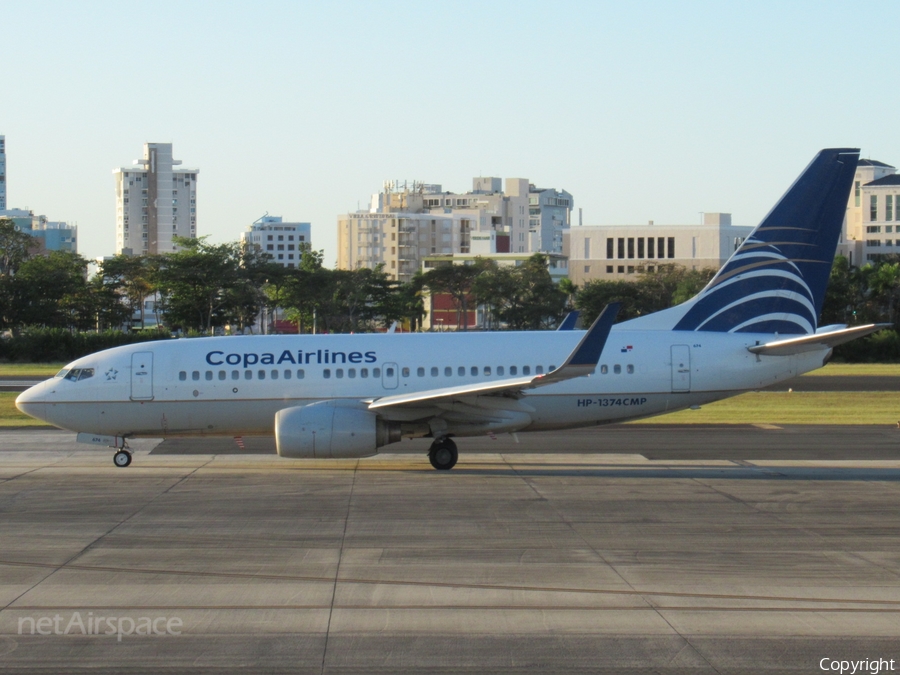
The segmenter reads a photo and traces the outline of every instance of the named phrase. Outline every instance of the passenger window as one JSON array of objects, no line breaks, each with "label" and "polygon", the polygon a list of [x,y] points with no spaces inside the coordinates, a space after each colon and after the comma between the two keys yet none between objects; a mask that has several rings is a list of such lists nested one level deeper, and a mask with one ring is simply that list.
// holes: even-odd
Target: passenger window
[{"label": "passenger window", "polygon": [[620,374],[621,372],[621,365],[617,364],[615,364],[613,369],[615,374]]},{"label": "passenger window", "polygon": [[366,368],[361,368],[360,371],[360,376],[363,378],[368,378],[368,369]]},{"label": "passenger window", "polygon": [[259,370],[258,373],[258,377],[260,380],[264,380],[266,377],[266,371],[262,370]]},{"label": "passenger window", "polygon": [[323,378],[326,379],[330,379],[331,375],[331,373],[330,369],[324,369],[323,372]]},{"label": "passenger window", "polygon": [[201,380],[200,379],[200,375],[199,371],[193,371],[192,374],[192,380],[197,381]]},{"label": "passenger window", "polygon": [[536,374],[543,374],[543,367],[539,365],[537,365],[535,370]]},{"label": "passenger window", "polygon": [[530,366],[526,366],[523,366],[522,372],[523,370],[523,375],[529,375],[531,371]]},{"label": "passenger window", "polygon": [[513,376],[517,375],[517,367],[515,366],[511,366],[510,369],[510,375],[514,375]]},{"label": "passenger window", "polygon": [[180,371],[179,374],[179,379],[180,381],[184,381],[187,379],[187,375],[185,371]]},{"label": "passenger window", "polygon": [[270,374],[271,379],[276,380],[278,379],[279,374],[277,370],[273,369]]},{"label": "passenger window", "polygon": [[632,374],[634,373],[634,365],[630,364],[628,365],[627,366],[627,373]]},{"label": "passenger window", "polygon": [[450,367],[445,367],[444,372],[444,376],[447,377],[452,377],[452,368]]},{"label": "passenger window", "polygon": [[355,368],[351,368],[349,369],[348,370],[348,377],[351,378],[356,378],[356,370]]},{"label": "passenger window", "polygon": [[305,371],[302,369],[298,369],[297,374],[297,379],[304,379],[305,375]]},{"label": "passenger window", "polygon": [[225,380],[226,378],[226,371],[222,370],[218,371],[218,379],[221,380]]},{"label": "passenger window", "polygon": [[499,376],[503,376],[504,374],[504,367],[502,366],[498,366],[497,369],[497,375]]},{"label": "passenger window", "polygon": [[289,380],[292,378],[292,371],[286,369],[284,372],[284,379]]},{"label": "passenger window", "polygon": [[438,377],[439,375],[439,369],[436,367],[432,367],[431,370],[431,376],[434,377]]},{"label": "passenger window", "polygon": [[470,370],[472,376],[477,376],[478,374],[478,368],[473,366]]},{"label": "passenger window", "polygon": [[458,376],[465,376],[465,367],[458,367]]},{"label": "passenger window", "polygon": [[410,369],[407,367],[403,367],[401,372],[403,377],[406,378],[410,376]]},{"label": "passenger window", "polygon": [[234,380],[238,380],[240,376],[240,374],[238,370],[233,370],[231,373],[231,379]]},{"label": "passenger window", "polygon": [[417,370],[417,376],[420,377],[424,377],[425,375],[425,371],[424,367],[418,367]]},{"label": "passenger window", "polygon": [[483,372],[485,376],[490,376],[491,374],[491,367],[489,366],[487,366],[483,368]]},{"label": "passenger window", "polygon": [[552,372],[556,370],[556,366],[554,365],[550,365],[549,368],[548,372]]},{"label": "passenger window", "polygon": [[336,378],[342,379],[344,375],[344,373],[343,369],[339,368],[335,370]]},{"label": "passenger window", "polygon": [[245,370],[244,375],[244,379],[247,380],[251,380],[252,378],[252,371],[250,370]]},{"label": "passenger window", "polygon": [[206,371],[205,374],[205,378],[208,382],[209,381],[213,380],[213,372],[211,371]]},{"label": "passenger window", "polygon": [[391,367],[389,367],[385,369],[385,375],[388,377],[393,377],[394,375],[394,369]]},{"label": "passenger window", "polygon": [[372,375],[375,378],[380,378],[381,376],[381,369],[379,368],[373,368]]},{"label": "passenger window", "polygon": [[608,366],[606,365],[602,365],[601,364],[600,369],[601,374],[607,374],[608,372]]}]

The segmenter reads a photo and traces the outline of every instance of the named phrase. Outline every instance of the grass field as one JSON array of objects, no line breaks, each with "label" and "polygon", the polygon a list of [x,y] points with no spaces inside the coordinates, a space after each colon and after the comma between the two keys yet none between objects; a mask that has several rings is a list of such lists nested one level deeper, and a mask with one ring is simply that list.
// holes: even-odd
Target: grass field
[{"label": "grass field", "polygon": [[900,396],[891,392],[749,392],[733,398],[705,405],[698,410],[686,410],[634,422],[632,424],[803,424],[864,425],[876,424],[896,425],[900,417]]},{"label": "grass field", "polygon": [[39,421],[20,413],[14,404],[15,399],[18,394],[14,392],[0,392],[0,428],[5,427],[26,426],[45,427],[50,426],[43,422]]},{"label": "grass field", "polygon": [[[900,417],[900,396],[891,392],[848,392],[844,393],[824,392],[750,392],[734,398],[706,405],[699,410],[687,410],[638,421],[631,424],[775,424],[896,425]],[[0,427],[25,426],[48,426],[20,413],[13,405],[17,394],[2,392],[0,396]]]},{"label": "grass field", "polygon": [[42,363],[38,364],[30,363],[0,363],[0,376],[15,377],[50,377],[56,374],[65,364],[61,363]]}]

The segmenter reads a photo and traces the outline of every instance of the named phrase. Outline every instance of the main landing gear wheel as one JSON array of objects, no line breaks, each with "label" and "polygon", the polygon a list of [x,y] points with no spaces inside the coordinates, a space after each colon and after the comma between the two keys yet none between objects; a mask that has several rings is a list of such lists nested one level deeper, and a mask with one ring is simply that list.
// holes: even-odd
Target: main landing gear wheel
[{"label": "main landing gear wheel", "polygon": [[438,470],[449,470],[453,468],[457,462],[458,458],[458,453],[456,445],[449,437],[435,441],[432,445],[429,452],[429,459],[433,467]]},{"label": "main landing gear wheel", "polygon": [[114,464],[118,467],[122,468],[127,467],[131,464],[132,458],[131,453],[123,449],[117,452],[114,457]]}]

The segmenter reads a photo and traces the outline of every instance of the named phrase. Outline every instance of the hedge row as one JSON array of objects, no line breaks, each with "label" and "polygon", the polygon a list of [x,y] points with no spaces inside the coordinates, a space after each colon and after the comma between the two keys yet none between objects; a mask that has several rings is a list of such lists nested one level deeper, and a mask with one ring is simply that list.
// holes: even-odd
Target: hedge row
[{"label": "hedge row", "polygon": [[88,354],[116,346],[170,338],[170,334],[151,331],[125,333],[117,331],[93,332],[72,332],[65,329],[49,328],[28,328],[18,335],[0,339],[0,361],[15,362],[67,362]]},{"label": "hedge row", "polygon": [[895,330],[883,330],[865,338],[851,341],[835,348],[834,353],[834,360],[855,363],[853,362],[883,363],[896,362],[900,361],[900,334]]}]

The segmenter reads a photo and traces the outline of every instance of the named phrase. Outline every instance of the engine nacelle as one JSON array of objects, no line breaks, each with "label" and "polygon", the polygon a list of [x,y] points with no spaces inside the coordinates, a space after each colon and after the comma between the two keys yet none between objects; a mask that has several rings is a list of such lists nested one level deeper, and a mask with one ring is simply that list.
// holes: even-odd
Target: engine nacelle
[{"label": "engine nacelle", "polygon": [[401,440],[400,423],[380,420],[376,413],[340,401],[322,401],[305,406],[282,409],[275,415],[275,435],[278,454],[283,457],[300,458],[357,458],[371,456],[377,453],[377,448]]}]

